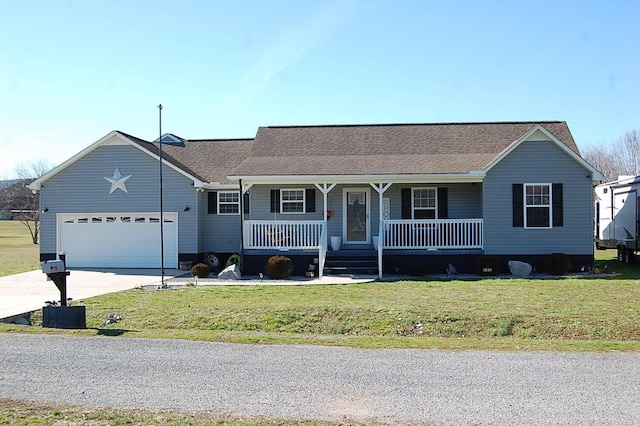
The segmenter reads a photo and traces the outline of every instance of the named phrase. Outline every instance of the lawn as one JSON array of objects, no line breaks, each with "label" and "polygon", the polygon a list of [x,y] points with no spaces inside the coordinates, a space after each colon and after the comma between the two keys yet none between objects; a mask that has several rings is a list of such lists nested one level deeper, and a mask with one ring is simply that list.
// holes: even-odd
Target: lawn
[{"label": "lawn", "polygon": [[[536,277],[525,279],[504,277],[469,280],[455,279],[401,279],[364,284],[329,286],[196,286],[173,290],[134,290],[110,294],[85,300],[88,330],[61,331],[41,328],[41,312],[34,313],[31,327],[0,325],[0,331],[167,338],[181,338],[210,341],[323,344],[371,348],[375,347],[465,349],[554,350],[640,350],[640,303],[639,266],[619,264],[615,259],[615,250],[597,251],[596,265],[602,271],[618,273],[612,276],[575,276],[567,278]],[[28,232],[12,223],[13,237],[2,238],[2,242],[28,241]],[[115,325],[104,326],[104,320],[112,312],[124,318]],[[0,247],[1,253],[13,251],[7,247]]]},{"label": "lawn", "polygon": [[[172,338],[250,343],[294,343],[339,345],[369,348],[387,347],[408,348],[542,350],[640,350],[640,288],[637,278],[638,266],[616,264],[614,251],[600,252],[599,267],[619,271],[620,275],[608,277],[533,278],[529,279],[491,278],[472,280],[402,280],[353,285],[276,287],[268,286],[241,287],[197,286],[174,290],[133,290],[86,299],[88,329],[69,333],[88,335],[119,335],[137,337]],[[104,327],[102,322],[111,313],[116,313],[124,319],[117,324]],[[27,331],[17,326],[3,326],[5,331]],[[26,327],[36,332],[60,332],[37,327]],[[41,319],[37,311],[33,318],[35,326]]]},{"label": "lawn", "polygon": [[39,245],[33,244],[30,234],[26,226],[18,221],[10,221],[2,220],[0,223],[0,276],[10,275],[37,269],[40,267],[39,260]]},{"label": "lawn", "polygon": [[[307,420],[287,419],[270,419],[259,417],[244,418],[210,412],[196,412],[190,413],[161,411],[155,412],[139,410],[123,410],[107,408],[92,408],[54,404],[48,404],[15,400],[0,399],[0,424],[15,425],[97,425],[146,425],[225,426],[325,426],[337,424],[328,422]],[[363,424],[347,421],[338,423],[344,426]],[[367,422],[368,426],[382,424],[376,422]]]}]

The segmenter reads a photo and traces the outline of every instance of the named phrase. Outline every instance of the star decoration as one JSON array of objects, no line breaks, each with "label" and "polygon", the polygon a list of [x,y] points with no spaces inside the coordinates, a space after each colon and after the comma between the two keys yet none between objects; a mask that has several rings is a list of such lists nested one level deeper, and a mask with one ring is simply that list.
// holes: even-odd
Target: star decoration
[{"label": "star decoration", "polygon": [[113,177],[104,177],[104,179],[110,182],[111,186],[109,194],[113,193],[115,190],[120,189],[126,193],[128,193],[125,185],[125,181],[133,175],[122,176],[118,166],[116,166]]}]

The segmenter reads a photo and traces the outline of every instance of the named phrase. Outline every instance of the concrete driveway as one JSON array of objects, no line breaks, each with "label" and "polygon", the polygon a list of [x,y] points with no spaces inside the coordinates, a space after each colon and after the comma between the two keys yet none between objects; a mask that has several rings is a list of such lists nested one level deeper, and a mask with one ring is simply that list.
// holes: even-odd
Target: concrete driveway
[{"label": "concrete driveway", "polygon": [[[159,269],[70,269],[71,273],[67,278],[67,296],[77,301],[90,297],[141,287],[153,285],[160,285],[161,279]],[[0,321],[18,315],[37,310],[43,307],[46,300],[59,300],[60,292],[52,281],[47,281],[47,276],[39,270],[4,277],[0,277]],[[271,280],[267,278],[263,280],[258,277],[244,277],[239,280],[224,280],[213,277],[198,280],[198,285],[268,285],[285,286],[308,285],[338,285],[363,283],[375,281],[377,276],[326,276],[320,279],[316,278],[310,279],[299,277],[293,277],[287,280]],[[165,283],[172,285],[185,285],[186,282],[194,280],[188,271],[173,269],[165,269]]]},{"label": "concrete driveway", "polygon": [[[152,269],[86,269],[72,270],[67,279],[67,296],[77,300],[109,293],[131,289],[136,287],[161,283],[160,271]],[[61,297],[59,291],[52,281],[47,281],[47,276],[39,270],[8,276],[0,277],[0,319],[6,318],[40,309],[46,300],[57,300]],[[174,269],[165,269],[165,278],[170,279],[188,272]]]}]

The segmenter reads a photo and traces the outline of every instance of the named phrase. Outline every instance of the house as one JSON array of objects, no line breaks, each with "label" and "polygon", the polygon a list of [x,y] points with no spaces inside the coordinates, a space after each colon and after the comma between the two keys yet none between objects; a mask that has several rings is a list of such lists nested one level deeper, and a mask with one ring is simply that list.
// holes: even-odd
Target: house
[{"label": "house", "polygon": [[564,252],[576,266],[593,264],[593,182],[604,177],[581,156],[565,121],[464,123],[260,127],[254,139],[226,140],[186,140],[171,134],[163,135],[163,214],[161,219],[159,199],[159,145],[115,130],[30,185],[34,191],[40,191],[42,214],[41,260],[52,258],[57,252],[65,250],[70,267],[160,267],[160,220],[164,229],[165,268],[177,267],[180,261],[224,262],[230,254],[241,253],[244,274],[258,274],[270,256],[284,253],[294,261],[296,275],[302,275],[315,262],[318,275],[357,267],[382,274],[406,273],[413,263],[423,262],[428,273],[444,273],[449,264],[461,271],[472,271],[479,255],[495,255],[504,263],[512,259],[528,261],[541,270],[544,257],[553,252]]}]

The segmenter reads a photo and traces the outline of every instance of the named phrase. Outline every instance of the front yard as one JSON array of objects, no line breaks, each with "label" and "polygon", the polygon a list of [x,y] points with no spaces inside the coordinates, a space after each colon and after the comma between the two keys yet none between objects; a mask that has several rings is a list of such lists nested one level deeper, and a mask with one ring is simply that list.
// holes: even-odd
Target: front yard
[{"label": "front yard", "polygon": [[[140,337],[181,338],[212,341],[323,344],[362,347],[405,347],[455,349],[564,350],[640,350],[640,289],[637,265],[624,265],[615,261],[615,250],[597,251],[597,265],[602,271],[619,272],[616,276],[514,279],[506,277],[471,280],[406,279],[355,285],[280,287],[261,286],[243,287],[200,286],[161,291],[139,289],[86,299],[88,330],[63,331],[39,328],[40,312],[33,314],[34,327],[0,325],[0,332],[72,333],[87,335],[118,335]],[[37,268],[37,246],[30,244],[27,230],[20,223],[0,222],[0,276]],[[124,318],[115,325],[103,326],[104,321],[111,312]]]}]

